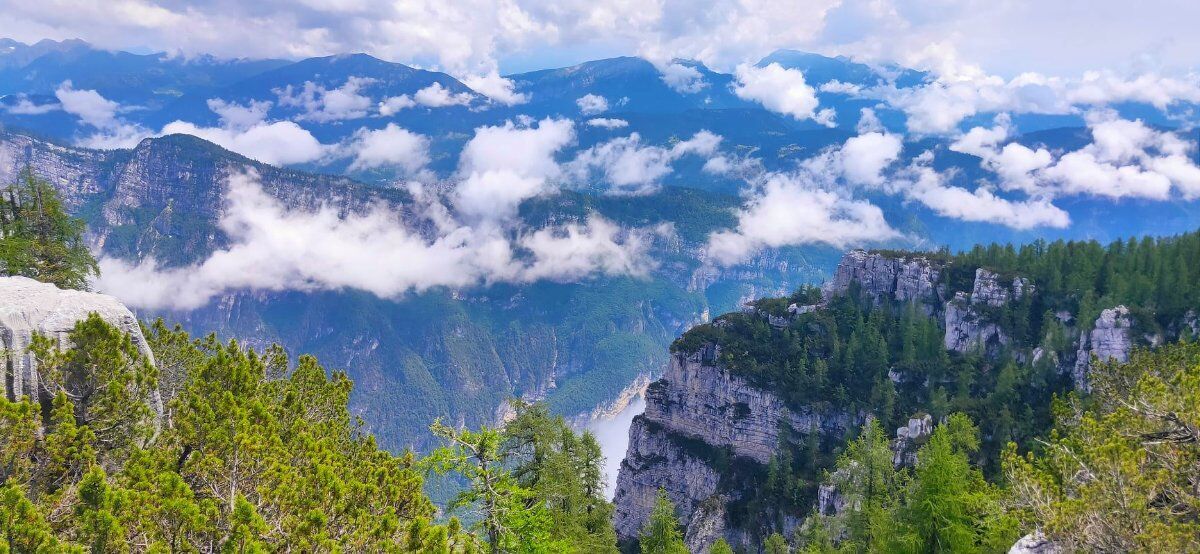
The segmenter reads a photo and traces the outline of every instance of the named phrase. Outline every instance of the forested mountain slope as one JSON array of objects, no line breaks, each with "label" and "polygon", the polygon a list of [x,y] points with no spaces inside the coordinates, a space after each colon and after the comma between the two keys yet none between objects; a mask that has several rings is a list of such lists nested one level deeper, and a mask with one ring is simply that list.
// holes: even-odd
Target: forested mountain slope
[{"label": "forested mountain slope", "polygon": [[755,546],[773,533],[796,537],[812,529],[803,522],[810,513],[835,513],[846,506],[836,487],[820,488],[822,478],[867,420],[896,431],[887,465],[912,466],[935,424],[956,412],[977,423],[979,439],[969,458],[989,479],[1001,475],[1001,454],[1010,442],[1022,450],[1034,447],[1054,423],[1052,400],[1073,390],[1090,391],[1093,359],[1125,362],[1136,349],[1191,339],[1200,334],[1200,280],[1192,269],[1200,254],[1200,232],[1167,238],[1118,241],[1105,246],[1094,242],[1039,242],[1018,248],[996,245],[954,254],[945,252],[851,251],[823,290],[805,288],[790,297],[765,299],[690,330],[673,344],[669,370],[648,389],[646,413],[634,421],[628,453],[622,465],[616,500],[618,536],[634,540],[654,504],[655,491],[662,487],[679,508],[690,548],[703,550],[721,537],[736,545]]}]

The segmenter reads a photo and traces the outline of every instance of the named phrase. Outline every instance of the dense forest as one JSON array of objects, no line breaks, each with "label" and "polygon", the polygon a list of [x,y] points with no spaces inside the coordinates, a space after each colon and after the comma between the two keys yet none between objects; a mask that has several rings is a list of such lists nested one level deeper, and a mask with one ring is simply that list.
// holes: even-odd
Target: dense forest
[{"label": "dense forest", "polygon": [[[996,487],[1005,482],[1005,459],[1012,452],[1041,451],[1061,414],[1058,405],[1074,391],[1073,375],[1061,360],[1074,360],[1079,339],[1102,309],[1125,304],[1133,315],[1135,344],[1140,346],[1194,340],[1196,311],[1200,304],[1200,277],[1191,266],[1200,258],[1200,232],[1167,238],[1120,241],[1104,246],[1094,242],[1038,242],[1018,248],[1005,245],[982,246],[959,254],[939,252],[921,254],[942,272],[947,296],[971,291],[977,268],[986,268],[1009,281],[1017,275],[1028,280],[1036,291],[999,306],[980,306],[988,320],[996,323],[1011,340],[999,351],[946,351],[944,322],[926,305],[888,301],[863,294],[853,282],[846,293],[824,298],[817,287],[804,287],[789,297],[764,299],[687,332],[671,346],[675,353],[697,352],[703,344],[719,344],[718,364],[798,409],[870,419],[868,424],[841,437],[819,436],[802,428],[784,436],[774,459],[759,471],[741,468],[728,478],[753,494],[734,503],[732,516],[779,529],[782,514],[807,513],[816,502],[818,485],[848,471],[838,459],[849,456],[859,467],[872,448],[886,450],[889,471],[894,471],[889,432],[911,418],[928,414],[941,425],[933,435],[952,434],[953,453],[979,475],[967,479],[977,500],[1002,496]],[[1017,528],[1011,521],[990,521],[997,526],[978,536],[975,544],[985,551],[999,549]],[[820,309],[788,312],[787,307],[819,305]],[[904,252],[880,252],[896,256],[914,256]],[[885,551],[903,550],[893,543]],[[717,459],[717,467],[732,467]],[[831,536],[846,536],[841,528]]]}]

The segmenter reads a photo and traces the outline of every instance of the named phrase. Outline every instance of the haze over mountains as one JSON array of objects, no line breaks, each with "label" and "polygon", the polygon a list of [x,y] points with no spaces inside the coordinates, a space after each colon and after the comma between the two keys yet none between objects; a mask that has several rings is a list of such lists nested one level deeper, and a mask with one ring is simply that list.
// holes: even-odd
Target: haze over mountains
[{"label": "haze over mountains", "polygon": [[692,324],[757,296],[786,293],[800,283],[821,281],[847,245],[965,247],[976,242],[1076,237],[1106,240],[1134,234],[1170,234],[1194,228],[1200,206],[1200,175],[1193,127],[1200,86],[1195,79],[1097,74],[1077,79],[952,76],[785,50],[725,74],[688,60],[653,62],[628,56],[511,75],[470,86],[450,75],[352,53],[293,61],[133,54],[96,49],[80,41],[22,43],[0,42],[0,177],[7,181],[27,165],[65,191],[69,209],[86,219],[105,271],[97,285],[148,315],[165,314],[193,328],[281,343],[349,370],[357,383],[355,405],[390,447],[419,442],[433,416],[488,422],[508,395],[547,398],[559,412],[578,415],[613,397],[639,374],[661,369],[667,343]]}]

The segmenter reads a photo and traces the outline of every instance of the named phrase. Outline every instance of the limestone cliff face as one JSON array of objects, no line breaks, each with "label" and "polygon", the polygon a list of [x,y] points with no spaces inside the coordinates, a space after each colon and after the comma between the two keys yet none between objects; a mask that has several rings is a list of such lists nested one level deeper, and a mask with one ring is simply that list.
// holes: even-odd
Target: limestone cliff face
[{"label": "limestone cliff face", "polygon": [[890,299],[902,302],[914,301],[934,305],[941,303],[945,294],[945,288],[941,281],[941,269],[926,257],[901,257],[855,250],[846,254],[839,264],[831,281],[826,284],[824,292],[827,299],[847,291],[852,283],[858,283],[863,293],[880,300]]},{"label": "limestone cliff face", "polygon": [[856,423],[849,413],[824,414],[791,410],[773,394],[753,386],[716,364],[719,346],[708,345],[693,354],[675,353],[662,379],[648,386],[646,412],[634,420],[630,433],[630,443],[617,480],[615,525],[620,538],[629,539],[636,537],[653,506],[657,489],[664,488],[675,504],[688,532],[686,539],[691,551],[703,551],[721,535],[736,544],[749,540],[748,530],[731,527],[726,520],[724,506],[740,493],[721,481],[721,475],[711,464],[707,455],[722,449],[730,455],[734,466],[766,465],[779,444],[781,427],[787,425],[801,434],[813,429],[830,435],[842,433]]},{"label": "limestone cliff face", "polygon": [[[77,322],[87,318],[89,314],[95,312],[107,322],[128,333],[139,350],[153,363],[153,356],[136,319],[130,310],[113,297],[89,292],[60,289],[53,285],[22,277],[0,277],[0,340],[7,367],[4,382],[4,394],[7,399],[15,400],[25,395],[36,400],[43,397],[36,360],[28,350],[34,333],[39,333],[59,340],[62,345]],[[150,404],[161,416],[162,402],[157,393]]]},{"label": "limestone cliff face", "polygon": [[946,305],[944,318],[946,331],[944,343],[947,350],[964,353],[979,349],[991,353],[1002,347],[1010,344],[1010,339],[996,321],[990,309],[1000,308],[1012,302],[1022,300],[1026,294],[1033,294],[1033,288],[1026,278],[1015,277],[1008,283],[996,273],[980,267],[976,272],[971,294],[960,292]]},{"label": "limestone cliff face", "polygon": [[1076,358],[1076,362],[1072,373],[1076,387],[1086,391],[1089,387],[1087,377],[1093,356],[1100,361],[1111,361],[1124,362],[1128,360],[1133,348],[1132,327],[1134,323],[1127,307],[1122,305],[1109,309],[1102,310],[1091,331],[1083,335]]}]

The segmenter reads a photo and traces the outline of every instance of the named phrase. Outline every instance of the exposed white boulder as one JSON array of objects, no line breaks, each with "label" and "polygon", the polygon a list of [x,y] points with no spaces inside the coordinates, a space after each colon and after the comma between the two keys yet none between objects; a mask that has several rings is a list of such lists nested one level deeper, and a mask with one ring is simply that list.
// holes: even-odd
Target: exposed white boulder
[{"label": "exposed white boulder", "polygon": [[1107,361],[1127,362],[1133,349],[1132,328],[1133,320],[1127,307],[1120,305],[1102,311],[1091,331],[1085,334],[1080,343],[1073,375],[1076,387],[1082,390],[1089,390],[1088,375],[1093,357],[1102,362]]},{"label": "exposed white boulder", "polygon": [[1063,551],[1058,545],[1052,542],[1039,530],[1024,536],[1013,545],[1008,552],[1008,554],[1059,554]]},{"label": "exposed white boulder", "polygon": [[[3,385],[5,397],[13,401],[22,396],[39,399],[39,376],[36,358],[27,350],[35,332],[59,340],[65,347],[67,336],[77,322],[86,319],[90,313],[96,313],[107,322],[128,333],[139,350],[153,364],[153,356],[134,314],[114,297],[91,292],[61,289],[53,285],[24,277],[0,277],[0,341],[7,368]],[[153,408],[161,415],[162,411],[161,399],[156,394],[151,400]]]}]

